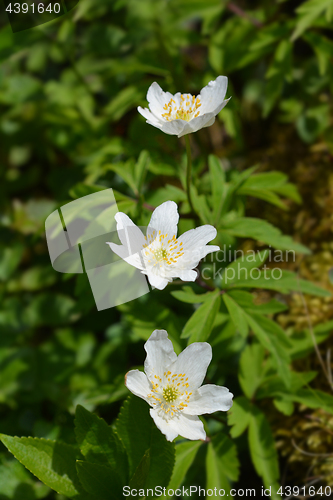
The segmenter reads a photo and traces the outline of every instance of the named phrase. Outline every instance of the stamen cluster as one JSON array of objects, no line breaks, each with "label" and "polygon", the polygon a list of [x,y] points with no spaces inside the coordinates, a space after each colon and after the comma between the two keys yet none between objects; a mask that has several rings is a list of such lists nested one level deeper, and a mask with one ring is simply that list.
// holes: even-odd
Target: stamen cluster
[{"label": "stamen cluster", "polygon": [[163,108],[166,112],[162,114],[162,117],[169,121],[177,119],[181,119],[189,122],[192,118],[196,118],[200,113],[199,107],[201,107],[200,96],[195,97],[190,94],[181,94],[179,106],[172,97],[168,104],[165,104]]},{"label": "stamen cluster", "polygon": [[168,265],[176,264],[178,258],[184,255],[183,247],[183,243],[179,243],[175,236],[167,240],[169,234],[161,234],[161,231],[159,231],[155,238],[155,230],[150,234],[148,234],[148,240],[146,236],[145,239],[146,242],[143,246],[144,250],[144,254],[147,259],[147,263],[155,265],[159,265],[160,268],[162,263],[166,263]]},{"label": "stamen cluster", "polygon": [[172,374],[170,370],[166,372],[164,372],[163,379],[157,375],[153,376],[155,380],[149,380],[152,388],[147,397],[151,399],[151,403],[158,411],[160,416],[167,420],[173,417],[186,408],[193,392],[188,392],[189,384],[185,373],[183,374]]}]

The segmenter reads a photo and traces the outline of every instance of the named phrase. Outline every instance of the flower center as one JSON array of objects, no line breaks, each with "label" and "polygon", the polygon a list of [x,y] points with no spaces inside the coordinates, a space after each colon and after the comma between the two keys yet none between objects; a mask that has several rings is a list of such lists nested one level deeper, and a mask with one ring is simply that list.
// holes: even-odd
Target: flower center
[{"label": "flower center", "polygon": [[170,370],[166,372],[165,371],[162,379],[159,375],[155,375],[153,380],[150,381],[152,388],[148,396],[151,406],[157,409],[160,416],[166,420],[168,420],[176,416],[187,407],[192,393],[187,390],[189,387],[188,378],[185,373],[183,374],[172,374]]},{"label": "flower center", "polygon": [[161,247],[154,252],[154,256],[157,261],[163,260],[167,260],[168,255],[167,250]]},{"label": "flower center", "polygon": [[200,114],[200,110],[197,109],[201,106],[200,96],[196,97],[189,94],[183,95],[183,93],[180,97],[180,101],[179,106],[172,97],[168,104],[165,104],[163,109],[167,112],[162,114],[162,117],[169,121],[177,119],[181,119],[186,121],[190,121],[192,119],[196,117]]},{"label": "flower center", "polygon": [[152,266],[158,265],[160,268],[162,264],[172,265],[177,263],[177,259],[183,255],[184,256],[183,243],[179,243],[174,234],[172,238],[168,239],[168,234],[161,234],[161,230],[155,237],[156,231],[154,231],[145,238],[146,242],[143,246],[144,250],[144,255],[147,257],[146,262]]},{"label": "flower center", "polygon": [[163,390],[163,396],[166,402],[171,402],[175,401],[178,397],[179,395],[179,391],[176,387],[168,385]]}]

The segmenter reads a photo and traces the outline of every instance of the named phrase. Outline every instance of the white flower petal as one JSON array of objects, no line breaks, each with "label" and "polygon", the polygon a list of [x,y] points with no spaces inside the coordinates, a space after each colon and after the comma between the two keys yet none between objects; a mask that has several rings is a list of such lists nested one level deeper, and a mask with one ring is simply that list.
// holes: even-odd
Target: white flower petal
[{"label": "white flower petal", "polygon": [[196,271],[189,269],[178,269],[180,270],[175,270],[174,275],[171,277],[179,277],[181,280],[186,281],[195,281],[197,278],[198,274]]},{"label": "white flower petal", "polygon": [[178,431],[177,431],[170,425],[170,421],[167,421],[158,415],[158,412],[154,409],[150,409],[150,414],[154,421],[158,429],[165,435],[167,440],[171,441],[178,436]]},{"label": "white flower petal", "polygon": [[196,416],[188,415],[181,414],[175,418],[170,419],[166,420],[159,416],[157,412],[153,409],[151,409],[150,414],[159,430],[165,435],[168,441],[173,441],[173,439],[179,435],[185,438],[192,440],[199,440],[197,439],[206,440],[206,434],[204,430],[203,424],[200,419]]},{"label": "white flower petal", "polygon": [[179,219],[178,209],[176,203],[172,201],[166,201],[156,208],[152,214],[147,230],[147,235],[153,233],[151,232],[155,230],[158,234],[160,230],[162,235],[168,235],[168,239],[171,239],[172,237],[177,235],[177,226]]},{"label": "white flower petal", "polygon": [[148,395],[151,390],[147,377],[144,373],[138,370],[130,370],[125,376],[125,384],[128,389],[135,395],[143,399],[149,403]]},{"label": "white flower petal", "polygon": [[188,122],[187,123],[188,127],[181,132],[177,137],[181,137],[189,133],[193,133],[203,128],[210,126],[214,123],[215,119],[215,115],[212,111],[211,113],[207,113],[194,118]]},{"label": "white flower petal", "polygon": [[178,137],[180,137],[185,134],[190,132],[184,132],[186,126],[187,127],[189,122],[179,119],[174,119],[176,120],[169,121],[165,121],[161,127],[159,127],[163,132],[168,134],[171,135],[178,135]]},{"label": "white flower petal", "polygon": [[152,112],[158,117],[165,113],[164,105],[168,103],[173,97],[169,92],[164,92],[158,84],[155,81],[149,88],[147,94],[147,100],[149,103],[149,107]]},{"label": "white flower petal", "polygon": [[158,276],[152,273],[147,273],[147,275],[150,285],[160,290],[162,290],[166,287],[169,282],[169,280],[165,278]]},{"label": "white flower petal", "polygon": [[147,122],[148,123],[154,126],[159,127],[161,126],[163,122],[156,117],[148,108],[143,108],[139,106],[137,109],[141,115],[145,118],[146,118]]},{"label": "white flower petal", "polygon": [[213,226],[209,225],[204,225],[197,228],[188,231],[178,237],[179,244],[183,242],[183,247],[185,251],[190,250],[194,250],[197,248],[205,246],[207,243],[215,238],[217,234],[217,230]]},{"label": "white flower petal", "polygon": [[187,415],[200,415],[206,413],[212,413],[216,411],[226,411],[230,409],[232,405],[233,394],[225,387],[209,384],[201,387],[192,395],[185,411]]},{"label": "white flower petal", "polygon": [[128,256],[138,252],[142,250],[142,247],[145,242],[144,234],[141,231],[125,213],[119,212],[115,215],[115,219],[117,223],[117,230],[119,238],[122,244],[126,247],[128,251]]},{"label": "white flower petal", "polygon": [[145,344],[144,347],[147,353],[147,356],[144,365],[144,370],[149,380],[153,379],[155,375],[162,377],[164,372],[177,358],[172,343],[168,338],[168,333],[164,330],[154,330],[154,331]]},{"label": "white flower petal", "polygon": [[224,108],[231,98],[231,97],[225,100],[214,110],[214,114],[216,115]]},{"label": "white flower petal", "polygon": [[212,358],[212,349],[209,343],[203,342],[191,343],[184,351],[182,351],[169,369],[172,373],[181,374],[185,373],[188,378],[189,390],[194,390],[201,386],[203,381],[209,364]]},{"label": "white flower petal", "polygon": [[178,267],[186,269],[193,269],[198,266],[199,262],[208,254],[220,250],[220,247],[213,245],[207,245],[207,246],[195,248],[195,249],[186,251],[183,256],[178,259]]},{"label": "white flower petal", "polygon": [[200,93],[201,99],[201,104],[200,114],[214,113],[216,109],[220,106],[224,99],[227,89],[228,79],[224,76],[218,76],[215,81],[210,81],[207,86],[202,89]]}]

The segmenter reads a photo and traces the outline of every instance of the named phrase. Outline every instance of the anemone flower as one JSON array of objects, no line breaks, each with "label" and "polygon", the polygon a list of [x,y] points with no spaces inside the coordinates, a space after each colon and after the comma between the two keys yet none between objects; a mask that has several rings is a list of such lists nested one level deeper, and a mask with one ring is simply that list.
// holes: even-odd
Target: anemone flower
[{"label": "anemone flower", "polygon": [[159,430],[165,435],[167,440],[171,441],[179,435],[192,440],[200,439],[204,440],[206,436],[203,425],[198,415],[220,411],[226,411],[231,408],[233,395],[226,387],[210,384],[202,385],[208,366],[212,358],[212,348],[207,342],[192,343],[177,356],[165,330],[155,330],[146,343],[144,347],[147,353],[144,365],[144,373],[138,370],[132,370],[127,373],[125,379],[125,385],[132,393],[146,401],[151,407],[150,414]]},{"label": "anemone flower", "polygon": [[218,246],[206,244],[215,238],[217,233],[216,229],[210,225],[204,225],[186,232],[177,238],[177,226],[179,218],[176,202],[168,201],[163,203],[154,210],[146,232],[146,237],[125,213],[119,212],[115,215],[118,233],[122,246],[108,242],[110,249],[129,264],[137,268],[146,275],[151,285],[160,290],[164,289],[168,283],[177,277],[184,281],[195,281],[197,277],[197,272],[193,270],[207,254],[220,250]]},{"label": "anemone flower", "polygon": [[214,123],[216,115],[223,109],[230,99],[224,99],[226,93],[228,80],[226,76],[218,76],[215,81],[211,81],[202,89],[197,97],[190,94],[182,94],[179,92],[174,95],[168,92],[164,92],[159,85],[155,82],[149,87],[147,94],[147,100],[149,104],[149,108],[138,107],[139,113],[146,118],[147,122],[168,134],[180,137],[190,133],[195,132],[202,128],[210,126]]}]

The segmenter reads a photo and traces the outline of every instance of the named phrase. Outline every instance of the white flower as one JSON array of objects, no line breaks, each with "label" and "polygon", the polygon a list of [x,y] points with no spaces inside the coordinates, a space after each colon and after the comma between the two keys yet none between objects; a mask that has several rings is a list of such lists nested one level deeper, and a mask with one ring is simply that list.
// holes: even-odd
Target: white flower
[{"label": "white flower", "polygon": [[219,411],[227,411],[232,407],[232,395],[227,388],[210,384],[202,386],[207,368],[212,358],[212,350],[210,345],[204,342],[192,343],[177,357],[174,351],[173,346],[165,330],[155,330],[144,345],[147,355],[144,365],[144,373],[138,370],[132,370],[125,376],[125,385],[135,395],[143,399],[151,406],[150,414],[156,425],[169,441],[180,435],[188,439],[205,439],[206,435],[201,421],[197,415]]},{"label": "white flower", "polygon": [[186,232],[177,238],[177,226],[179,218],[176,202],[166,201],[154,210],[146,232],[146,237],[125,213],[119,212],[114,216],[117,223],[117,229],[122,245],[108,242],[112,250],[129,264],[141,270],[143,274],[147,275],[150,284],[160,290],[164,289],[169,282],[178,277],[184,281],[195,281],[198,273],[192,269],[198,265],[199,261],[209,253],[220,250],[219,246],[205,245],[216,237],[217,231],[212,225],[204,225]]},{"label": "white flower", "polygon": [[155,82],[149,88],[147,94],[147,100],[149,104],[149,109],[140,107],[137,108],[140,114],[145,117],[148,123],[160,129],[164,132],[171,135],[176,135],[180,137],[190,133],[195,132],[202,128],[210,126],[214,123],[215,117],[224,107],[231,98],[224,100],[227,88],[228,79],[224,76],[220,76],[215,80],[209,82],[207,86],[203,88],[197,97],[187,94],[182,94],[179,92],[174,95],[168,92],[164,92],[159,85]]}]

